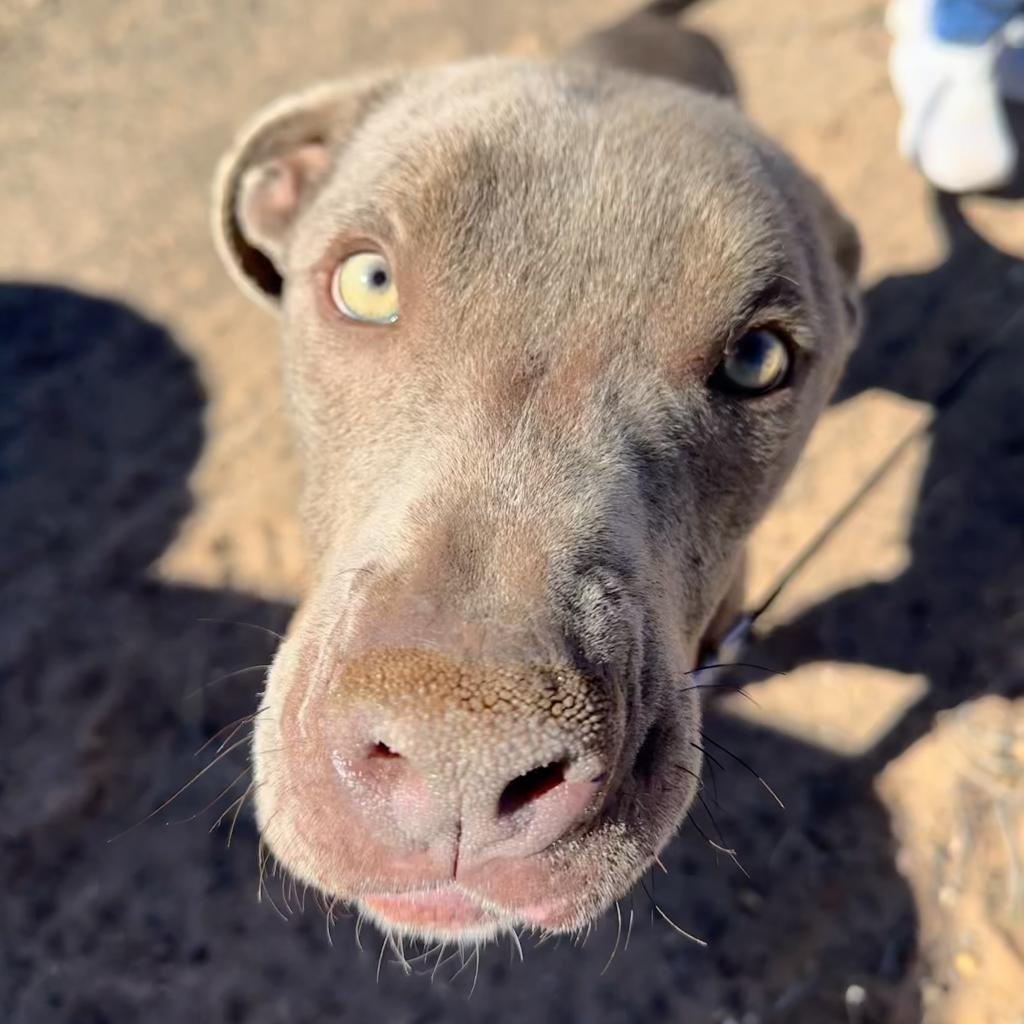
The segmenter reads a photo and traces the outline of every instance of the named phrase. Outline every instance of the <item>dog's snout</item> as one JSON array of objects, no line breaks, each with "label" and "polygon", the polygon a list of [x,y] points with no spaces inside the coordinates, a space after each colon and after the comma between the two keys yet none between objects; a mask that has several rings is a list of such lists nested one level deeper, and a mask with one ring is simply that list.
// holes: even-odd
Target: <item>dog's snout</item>
[{"label": "dog's snout", "polygon": [[540,851],[583,824],[597,808],[619,743],[615,709],[607,691],[572,669],[549,669],[526,666],[483,666],[451,660],[439,654],[411,650],[372,653],[348,665],[339,678],[323,736],[338,784],[338,814],[369,833],[398,862],[414,858],[436,877],[455,877],[495,858],[520,859]]},{"label": "dog's snout", "polygon": [[643,612],[641,604],[633,595],[623,575],[605,567],[598,567],[581,574],[574,579],[567,604],[571,630],[573,656],[577,664],[590,674],[600,674],[612,685],[627,687],[633,683],[643,657]]}]

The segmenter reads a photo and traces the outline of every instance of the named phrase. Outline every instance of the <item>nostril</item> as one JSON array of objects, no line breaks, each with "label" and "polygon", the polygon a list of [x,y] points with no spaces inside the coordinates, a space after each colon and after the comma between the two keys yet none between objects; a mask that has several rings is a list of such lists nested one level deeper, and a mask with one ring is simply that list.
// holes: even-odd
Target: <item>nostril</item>
[{"label": "nostril", "polygon": [[401,757],[399,753],[393,750],[385,743],[378,741],[369,749],[368,758],[387,759],[393,759]]},{"label": "nostril", "polygon": [[535,768],[512,780],[505,788],[499,798],[498,807],[498,816],[506,816],[514,813],[558,786],[565,780],[566,764],[563,760]]}]

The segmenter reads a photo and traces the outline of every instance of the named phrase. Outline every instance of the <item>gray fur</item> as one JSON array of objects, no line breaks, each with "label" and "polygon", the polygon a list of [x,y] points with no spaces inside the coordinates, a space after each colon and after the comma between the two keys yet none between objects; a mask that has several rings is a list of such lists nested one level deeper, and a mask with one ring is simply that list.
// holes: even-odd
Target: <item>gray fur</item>
[{"label": "gray fur", "polygon": [[[348,899],[445,883],[399,819],[378,826],[390,841],[362,838],[337,803],[326,723],[365,706],[422,723],[402,740],[423,749],[431,798],[454,820],[488,820],[497,792],[492,785],[560,754],[604,777],[578,828],[528,860],[466,848],[455,882],[487,908],[489,924],[458,935],[481,938],[523,924],[569,931],[595,916],[632,885],[676,829],[696,790],[700,707],[684,680],[702,648],[728,627],[740,596],[743,540],[786,478],[856,339],[856,235],[819,189],[745,120],[731,97],[733,80],[714,45],[646,11],[555,61],[487,60],[325,85],[274,106],[246,129],[222,165],[217,194],[217,236],[227,264],[248,291],[281,311],[287,391],[305,470],[303,514],[314,556],[315,579],[271,671],[255,743],[258,814],[267,843],[289,870],[332,895]],[[764,320],[785,328],[801,353],[791,386],[752,401],[716,393],[707,382],[731,337]],[[352,325],[329,306],[326,281],[341,256],[368,241],[392,261],[403,306],[393,326]],[[409,875],[387,868],[395,845],[427,858]],[[544,895],[561,900],[559,913],[541,922],[524,911]],[[513,839],[480,824],[492,852]],[[640,74],[646,47],[663,77]],[[519,722],[529,723],[521,742],[502,739]],[[405,930],[451,937],[444,927]],[[500,764],[478,765],[500,747]]]}]

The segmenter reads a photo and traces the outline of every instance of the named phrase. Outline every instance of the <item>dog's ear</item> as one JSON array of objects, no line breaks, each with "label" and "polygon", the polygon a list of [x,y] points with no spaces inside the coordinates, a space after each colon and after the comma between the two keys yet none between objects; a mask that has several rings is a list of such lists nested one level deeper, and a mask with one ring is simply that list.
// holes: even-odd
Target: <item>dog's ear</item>
[{"label": "dog's ear", "polygon": [[221,160],[216,177],[214,193],[214,236],[222,259],[245,293],[276,307],[283,290],[284,255],[297,218],[315,196],[349,138],[368,114],[394,90],[398,76],[387,75],[320,85],[278,101],[262,111],[240,133],[233,147]]},{"label": "dog's ear", "polygon": [[818,225],[833,256],[840,275],[845,310],[852,333],[856,334],[860,328],[862,315],[860,290],[858,281],[862,255],[862,249],[859,234],[855,226],[838,207],[819,184],[811,179],[807,179],[812,204],[816,212]]},{"label": "dog's ear", "polygon": [[677,81],[701,91],[738,101],[738,85],[723,51],[710,37],[678,23],[677,16],[692,4],[695,0],[656,0],[616,23],[588,34],[563,53],[565,58]]},{"label": "dog's ear", "polygon": [[859,234],[854,224],[838,208],[829,198],[824,196],[821,205],[821,218],[827,237],[831,244],[836,261],[845,281],[849,284],[856,286],[861,265],[862,249]]}]

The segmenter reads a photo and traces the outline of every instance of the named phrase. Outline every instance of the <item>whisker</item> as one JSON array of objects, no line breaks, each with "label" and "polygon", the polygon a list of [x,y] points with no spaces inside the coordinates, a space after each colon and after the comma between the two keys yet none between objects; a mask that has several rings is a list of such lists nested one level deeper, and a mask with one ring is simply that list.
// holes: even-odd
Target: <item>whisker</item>
[{"label": "whisker", "polygon": [[717,779],[714,760],[713,758],[709,758],[707,763],[708,775],[710,778],[712,790],[712,798],[716,806],[722,807],[719,797]]},{"label": "whisker", "polygon": [[688,932],[675,923],[654,900],[650,893],[646,890],[646,886],[641,880],[641,885],[651,902],[654,911],[674,930],[682,936],[687,939],[702,947],[707,947],[708,942]]},{"label": "whisker", "polygon": [[449,980],[450,983],[455,981],[459,976],[468,966],[470,961],[466,956],[464,950],[459,950],[459,953],[462,960],[461,965],[454,973]]},{"label": "whisker", "polygon": [[412,970],[404,955],[404,941],[401,935],[395,935],[389,932],[388,937],[388,942],[395,953],[403,972],[407,975],[411,974]]},{"label": "whisker", "polygon": [[[255,787],[255,783],[252,783],[247,791],[243,794],[241,799],[237,802],[237,806],[233,815],[229,829],[226,847],[230,848],[235,828],[241,811],[247,798],[252,792]],[[219,818],[217,824],[219,824]]]},{"label": "whisker", "polygon": [[436,951],[438,950],[440,943],[434,946],[413,957],[408,958],[408,963],[411,965],[425,960]]},{"label": "whisker", "polygon": [[327,940],[330,947],[333,948],[332,926],[334,922],[333,915],[334,900],[325,912],[325,927]]},{"label": "whisker", "polygon": [[271,856],[269,849],[260,839],[260,847],[262,856],[258,886],[258,891],[257,900],[262,903],[262,895],[265,894],[268,901],[277,914],[284,921],[288,923],[289,917],[283,913],[271,895],[269,890],[264,883],[266,864]]},{"label": "whisker", "polygon": [[184,792],[217,764],[220,760],[245,743],[247,737],[234,743],[198,772],[186,783],[156,808],[138,822],[107,840],[108,844],[121,838],[152,819],[168,806]]},{"label": "whisker", "polygon": [[703,672],[717,669],[740,668],[747,668],[754,669],[774,675],[786,675],[784,671],[756,663],[735,661],[730,662],[702,664],[695,668],[681,674],[685,676],[691,676]]},{"label": "whisker", "polygon": [[[653,892],[647,890],[646,885],[642,880],[641,884],[645,892],[648,896],[649,901],[651,905],[650,910],[650,925],[653,929],[654,919],[654,908],[656,902],[653,896]],[[651,879],[652,891],[654,886],[654,877],[652,872],[648,872],[649,876]]]},{"label": "whisker", "polygon": [[194,753],[192,756],[197,757],[208,747],[219,739],[223,734],[229,730],[233,730],[225,742],[229,742],[237,732],[237,730],[246,724],[253,721],[262,711],[259,711],[243,716],[224,726],[207,739]]},{"label": "whisker", "polygon": [[611,953],[599,975],[604,975],[612,963],[618,950],[622,932],[622,920],[621,909],[618,900],[615,900],[615,907],[617,922],[617,928],[615,940]]},{"label": "whisker", "polygon": [[433,983],[440,966],[450,958],[444,958],[444,953],[447,945],[447,941],[442,941],[440,951],[436,962],[431,972],[430,979],[431,983]]},{"label": "whisker", "polygon": [[694,690],[715,689],[724,689],[736,694],[746,699],[756,707],[761,707],[753,696],[752,696],[742,687],[730,682],[726,681],[724,682],[710,683],[698,683],[685,687],[681,688],[679,692],[689,692]]},{"label": "whisker", "polygon": [[227,672],[185,694],[185,699],[189,699],[200,694],[204,691],[229,679],[240,676],[244,674],[258,670],[269,670],[271,666],[267,664],[254,665]]},{"label": "whisker", "polygon": [[712,763],[719,768],[725,771],[724,765],[710,753],[701,745],[691,740],[690,745],[697,749]]},{"label": "whisker", "polygon": [[[173,825],[182,824],[193,821],[202,816],[233,788],[243,778],[249,773],[250,769],[246,767],[215,797],[204,807],[200,810],[189,816],[179,819],[172,819],[165,823],[167,825]],[[233,800],[229,807],[234,805]]]},{"label": "whisker", "polygon": [[722,853],[731,858],[742,873],[749,878],[749,875],[739,862],[736,856],[736,851],[729,848],[711,839],[691,813],[687,813],[686,820],[694,827],[706,844],[716,851]]},{"label": "whisker", "polygon": [[657,914],[671,927],[682,936],[687,939],[702,947],[707,947],[708,942],[690,933],[683,929],[670,918],[659,905],[655,904],[654,909]]},{"label": "whisker", "polygon": [[228,625],[259,631],[274,638],[279,641],[283,641],[285,639],[283,635],[267,627],[257,624],[240,621],[205,617],[199,617],[196,621],[213,624]]},{"label": "whisker", "polygon": [[698,792],[697,796],[714,829],[720,840],[720,844],[707,840],[713,848],[729,857],[742,874],[749,879],[750,875],[739,860],[736,850],[726,845],[724,836],[702,795]]},{"label": "whisker", "polygon": [[480,946],[479,943],[474,947],[474,956],[475,962],[473,982],[472,983],[469,994],[469,998],[471,998],[475,991],[478,982],[480,966]]},{"label": "whisker", "polygon": [[[239,730],[247,724],[252,724],[255,719],[255,714],[249,717],[248,722],[244,721],[238,724],[235,728],[228,736],[224,738],[218,746],[216,751],[218,754],[222,752],[227,744],[231,742],[237,734]],[[246,739],[250,739],[254,733],[250,732]]]},{"label": "whisker", "polygon": [[729,750],[709,736],[707,733],[702,730],[701,734],[704,740],[731,757],[752,775],[755,777],[762,786],[772,797],[782,809],[785,809],[785,805],[779,796],[765,780],[744,760],[738,755]]},{"label": "whisker", "polygon": [[510,928],[509,933],[512,942],[517,950],[520,962],[524,963],[524,956],[522,946],[519,937],[514,928]]},{"label": "whisker", "polygon": [[272,871],[272,875],[278,879],[280,891],[281,902],[285,907],[289,917],[294,916],[294,912],[289,902],[286,887],[286,880],[281,869],[280,862],[275,861]]}]

